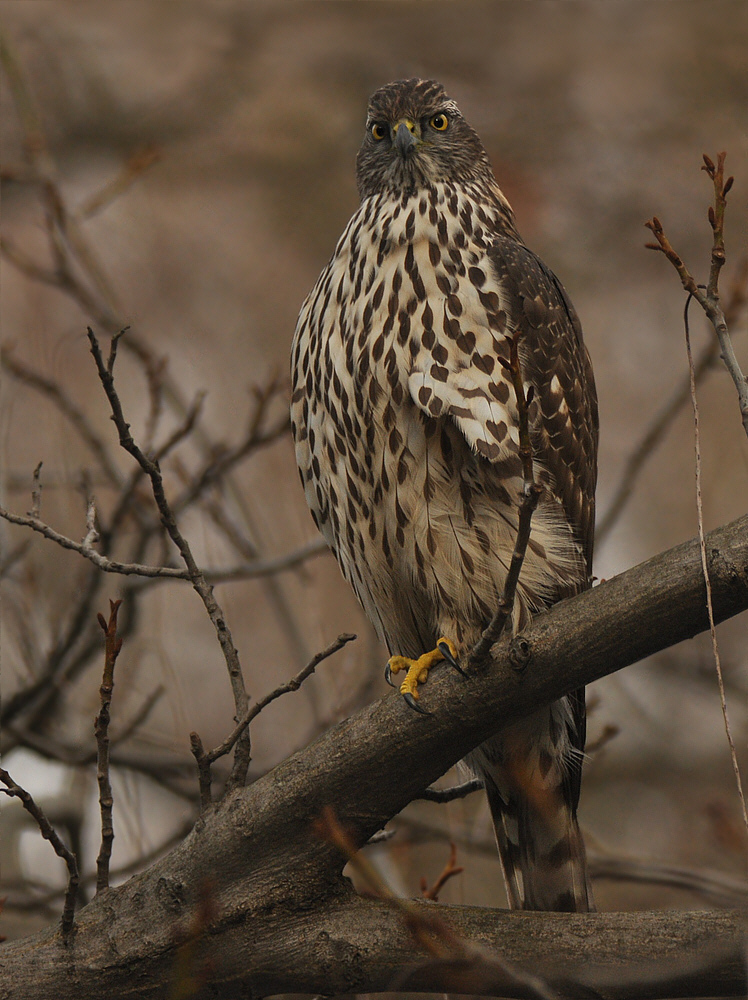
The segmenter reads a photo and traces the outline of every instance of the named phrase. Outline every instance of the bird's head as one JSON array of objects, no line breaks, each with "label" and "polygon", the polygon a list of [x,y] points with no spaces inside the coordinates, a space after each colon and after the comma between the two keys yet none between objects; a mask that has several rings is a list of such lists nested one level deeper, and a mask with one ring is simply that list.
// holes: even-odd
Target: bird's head
[{"label": "bird's head", "polygon": [[478,136],[462,116],[455,102],[451,100],[440,82],[416,79],[392,82],[374,93],[369,102],[365,134],[357,159],[357,182],[362,199],[386,190],[397,197],[443,181],[464,182],[485,179],[490,184],[494,179],[488,158]]}]

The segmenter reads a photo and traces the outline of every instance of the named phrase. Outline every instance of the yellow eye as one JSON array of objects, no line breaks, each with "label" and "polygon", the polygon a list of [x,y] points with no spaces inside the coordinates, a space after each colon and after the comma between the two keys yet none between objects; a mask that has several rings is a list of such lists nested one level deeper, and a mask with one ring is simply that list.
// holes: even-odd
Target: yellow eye
[{"label": "yellow eye", "polygon": [[448,128],[449,120],[445,114],[439,113],[432,117],[430,124],[435,130],[444,131]]},{"label": "yellow eye", "polygon": [[374,123],[370,129],[372,137],[377,141],[381,141],[387,136],[388,132],[387,126],[381,123]]}]

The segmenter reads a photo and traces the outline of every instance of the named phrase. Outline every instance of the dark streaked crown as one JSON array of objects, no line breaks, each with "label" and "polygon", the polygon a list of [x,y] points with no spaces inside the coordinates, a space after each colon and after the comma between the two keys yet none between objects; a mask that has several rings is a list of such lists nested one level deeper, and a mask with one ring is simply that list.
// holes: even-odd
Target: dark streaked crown
[{"label": "dark streaked crown", "polygon": [[[477,134],[462,116],[455,102],[449,98],[442,84],[436,81],[415,78],[391,82],[373,94],[369,102],[365,135],[357,159],[357,181],[362,199],[385,190],[397,197],[443,181],[462,182],[483,180],[489,185],[495,184],[488,157]],[[393,127],[405,119],[412,123],[416,140],[407,151],[394,141]],[[445,129],[433,127],[434,120],[441,124],[440,115],[445,116],[447,124]]]}]

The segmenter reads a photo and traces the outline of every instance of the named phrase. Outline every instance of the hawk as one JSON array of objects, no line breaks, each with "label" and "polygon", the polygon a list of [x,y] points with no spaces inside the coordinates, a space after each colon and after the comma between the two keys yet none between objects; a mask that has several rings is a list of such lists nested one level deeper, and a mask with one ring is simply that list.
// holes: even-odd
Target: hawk
[{"label": "hawk", "polygon": [[[528,411],[535,479],[542,489],[511,615],[515,632],[536,612],[591,586],[598,427],[595,382],[577,314],[557,277],[522,241],[479,138],[439,82],[411,78],[384,86],[371,97],[356,170],[361,202],[300,312],[292,350],[292,425],[301,479],[311,513],[378,634],[391,653],[390,671],[408,670],[400,691],[418,708],[418,686],[435,662],[467,654],[495,613],[514,547],[523,485],[516,395],[504,364],[512,337],[518,333],[521,375],[532,398]],[[499,731],[465,761],[484,782],[512,908],[586,911],[592,907],[583,846],[576,819],[585,737],[584,690],[580,690]]]}]

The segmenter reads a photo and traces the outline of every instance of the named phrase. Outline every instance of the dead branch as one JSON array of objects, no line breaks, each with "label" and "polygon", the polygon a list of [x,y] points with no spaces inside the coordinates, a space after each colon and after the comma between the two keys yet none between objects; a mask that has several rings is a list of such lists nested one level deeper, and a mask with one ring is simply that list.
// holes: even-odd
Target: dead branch
[{"label": "dead branch", "polygon": [[6,795],[19,798],[24,808],[34,819],[43,838],[50,842],[57,856],[64,860],[68,870],[68,882],[61,922],[63,940],[68,943],[73,926],[75,906],[79,883],[79,873],[75,856],[67,847],[52,826],[42,810],[27,791],[15,782],[7,771],[0,767],[0,780],[6,785],[6,789],[0,789]]}]

